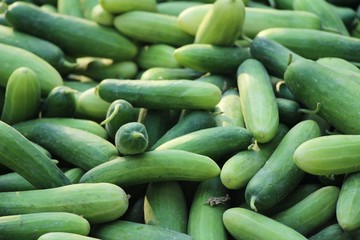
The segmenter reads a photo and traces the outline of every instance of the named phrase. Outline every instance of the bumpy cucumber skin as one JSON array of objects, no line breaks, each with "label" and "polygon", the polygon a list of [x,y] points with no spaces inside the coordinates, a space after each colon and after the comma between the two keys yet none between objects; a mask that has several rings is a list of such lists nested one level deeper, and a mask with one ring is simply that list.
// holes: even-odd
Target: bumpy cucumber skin
[{"label": "bumpy cucumber skin", "polygon": [[99,240],[101,239],[90,237],[89,237],[77,234],[70,233],[56,232],[50,232],[52,233],[47,233],[43,235],[42,235],[36,240],[65,240],[63,239],[70,240]]},{"label": "bumpy cucumber skin", "polygon": [[117,131],[115,135],[115,145],[118,150],[121,154],[128,155],[138,154],[143,152],[147,149],[149,141],[148,140],[148,136],[146,128],[142,123],[136,122],[130,122],[121,126]]},{"label": "bumpy cucumber skin", "polygon": [[305,174],[305,172],[296,166],[293,160],[293,155],[297,147],[302,143],[310,139],[318,137],[320,134],[320,130],[315,121],[307,120],[299,123],[289,130],[276,149],[272,154],[264,166],[254,176],[247,185],[245,192],[245,198],[248,205],[253,209],[259,211],[267,210],[279,202],[289,193],[295,188],[302,179]]},{"label": "bumpy cucumber skin", "polygon": [[79,183],[61,187],[39,190],[33,190],[17,192],[10,192],[4,193],[0,196],[1,200],[0,207],[0,215],[11,215],[23,213],[56,212],[67,212],[77,214],[84,217],[91,224],[95,224],[112,221],[122,216],[126,211],[128,207],[128,197],[123,189],[115,185],[107,183],[101,183],[81,184]]},{"label": "bumpy cucumber skin", "polygon": [[291,228],[274,220],[270,218],[255,212],[242,208],[230,208],[224,212],[223,217],[223,221],[226,228],[233,237],[238,240],[243,239],[249,239],[266,240],[270,239],[285,240],[293,239],[291,240],[305,240],[306,238]]},{"label": "bumpy cucumber skin", "polygon": [[83,235],[88,235],[90,231],[90,225],[88,221],[82,217],[75,214],[63,212],[44,212],[42,213],[33,213],[16,215],[8,216],[4,216],[0,217],[0,229],[1,235],[0,239],[5,240],[14,240],[19,239],[36,240],[42,235],[46,233],[53,232],[65,232]]},{"label": "bumpy cucumber skin", "polygon": [[120,186],[127,186],[150,182],[153,181],[167,181],[174,180],[178,181],[182,180],[187,181],[202,181],[216,176],[220,174],[220,167],[212,160],[205,156],[184,151],[178,150],[165,150],[161,151],[150,151],[142,154],[131,156],[120,157],[103,164],[90,170],[81,178],[80,182],[84,183],[89,182],[107,182],[116,184]]},{"label": "bumpy cucumber skin", "polygon": [[360,226],[359,200],[360,198],[360,172],[353,172],[355,173],[348,174],[345,179],[342,185],[339,197],[336,208],[336,215],[338,222],[342,229],[346,231],[350,231],[358,229]]}]

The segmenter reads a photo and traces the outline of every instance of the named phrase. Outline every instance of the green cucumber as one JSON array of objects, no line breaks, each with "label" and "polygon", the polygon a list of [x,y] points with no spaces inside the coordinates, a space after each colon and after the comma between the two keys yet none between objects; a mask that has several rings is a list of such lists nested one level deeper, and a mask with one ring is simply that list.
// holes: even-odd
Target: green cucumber
[{"label": "green cucumber", "polygon": [[91,224],[97,224],[112,221],[122,216],[128,208],[128,197],[122,188],[112,184],[106,183],[88,183],[86,184],[74,184],[62,187],[38,190],[32,190],[16,192],[10,192],[2,193],[0,197],[1,201],[0,206],[0,216],[29,213],[52,212],[67,212],[77,214],[84,217]]},{"label": "green cucumber", "polygon": [[340,189],[335,186],[327,186],[319,189],[312,193],[304,199],[293,206],[287,209],[272,216],[273,219],[292,228],[305,236],[309,235],[311,233],[317,229],[322,227],[330,220],[335,216],[336,208],[336,203],[339,195]]},{"label": "green cucumber", "polygon": [[201,4],[203,5],[194,6],[184,10],[184,11],[180,13],[177,19],[177,23],[180,28],[184,31],[193,36],[195,36],[199,27],[199,26],[207,13],[212,6],[212,4]]},{"label": "green cucumber", "polygon": [[176,47],[191,43],[195,40],[193,37],[182,30],[177,24],[177,17],[159,13],[140,11],[130,11],[117,16],[114,20],[114,26],[119,32],[132,39],[147,43],[161,43],[170,45]]},{"label": "green cucumber", "polygon": [[165,44],[150,44],[152,45],[147,45],[141,48],[139,52],[139,54],[137,58],[137,62],[142,69],[148,69],[157,67],[172,68],[180,68],[181,66],[176,60],[173,55],[175,48],[169,45]]},{"label": "green cucumber", "polygon": [[156,151],[160,151],[173,149],[186,151],[207,156],[216,161],[220,161],[222,159],[239,151],[248,148],[252,141],[252,135],[247,129],[239,127],[234,127],[228,126],[226,127],[215,127],[197,130],[178,137],[168,141],[162,144],[155,149]]},{"label": "green cucumber", "polygon": [[99,3],[99,0],[80,0],[80,5],[82,12],[84,18],[90,20],[92,20],[91,13],[92,13],[92,9]]},{"label": "green cucumber", "polygon": [[283,79],[278,77],[270,76],[271,81],[273,86],[273,89],[277,98],[281,98],[291,100],[297,102],[297,100],[295,97],[288,88],[285,83]]},{"label": "green cucumber", "polygon": [[256,141],[263,143],[270,141],[276,134],[279,122],[279,114],[274,92],[273,91],[269,75],[262,63],[254,59],[247,59],[239,67],[237,71],[237,80],[240,97],[241,108],[246,126],[253,135]]},{"label": "green cucumber", "polygon": [[56,158],[63,161],[68,162],[85,170],[88,170],[100,164],[105,162],[118,155],[118,152],[115,146],[110,142],[96,135],[86,131],[51,122],[32,121],[27,124],[18,124],[15,128],[22,134],[32,141],[44,147]]},{"label": "green cucumber", "polygon": [[10,125],[38,117],[40,109],[41,92],[39,80],[36,74],[30,68],[22,67],[15,70],[10,76],[8,82],[6,86],[5,97],[3,107],[0,119]]},{"label": "green cucumber", "polygon": [[156,0],[144,0],[140,1],[126,0],[99,0],[99,4],[106,10],[117,15],[119,15],[126,12],[140,10],[142,11],[155,12],[157,11],[157,5]]},{"label": "green cucumber", "polygon": [[18,173],[37,188],[49,188],[63,186],[71,183],[70,182],[61,170],[40,150],[14,128],[0,120],[0,134],[2,141],[0,145],[0,163]]},{"label": "green cucumber", "polygon": [[127,186],[156,181],[169,181],[171,180],[178,181],[182,180],[187,181],[202,181],[216,176],[220,174],[220,167],[211,159],[202,155],[179,150],[165,150],[161,151],[150,151],[142,154],[131,156],[120,157],[98,166],[90,170],[81,178],[80,182],[108,182],[116,184],[120,186]]},{"label": "green cucumber", "polygon": [[339,224],[335,223],[324,228],[315,234],[310,237],[309,236],[309,240],[325,240],[329,239],[336,240],[351,240],[353,239],[348,232],[344,231],[340,226]]},{"label": "green cucumber", "polygon": [[63,239],[70,240],[99,240],[101,239],[91,237],[87,237],[82,235],[70,233],[58,232],[50,232],[52,233],[47,233],[40,236],[37,240],[65,240]]},{"label": "green cucumber", "polygon": [[54,87],[63,85],[63,81],[58,71],[47,62],[41,58],[34,54],[24,49],[0,43],[0,61],[2,64],[2,69],[0,72],[0,86],[5,87],[11,74],[17,69],[21,67],[26,67],[32,70],[36,74],[38,78],[40,83],[41,93],[45,98]]},{"label": "green cucumber", "polygon": [[284,124],[280,124],[278,128],[277,132],[273,139],[269,142],[264,144],[258,144],[254,148],[250,150],[240,151],[234,155],[230,158],[226,160],[222,167],[221,171],[220,176],[222,183],[226,188],[231,189],[240,189],[246,186],[250,180],[263,166],[271,155],[275,150],[282,139],[289,130]]},{"label": "green cucumber", "polygon": [[266,163],[255,175],[246,186],[245,196],[247,204],[255,211],[263,211],[269,209],[278,203],[298,185],[306,173],[296,166],[293,160],[293,155],[298,146],[307,140],[318,137],[320,134],[320,130],[316,122],[310,120],[300,122],[292,128],[288,132],[281,141]]},{"label": "green cucumber", "polygon": [[279,120],[280,122],[285,124],[290,127],[292,127],[298,123],[301,119],[301,115],[302,115],[301,111],[301,107],[299,103],[298,102],[287,99],[281,98],[276,98],[276,100],[278,108],[279,116]]},{"label": "green cucumber", "polygon": [[238,240],[243,239],[249,239],[266,240],[270,239],[283,240],[303,240],[308,239],[293,229],[268,217],[244,208],[230,208],[224,212],[223,217],[223,221],[226,228],[233,237]]},{"label": "green cucumber", "polygon": [[210,44],[220,46],[232,46],[240,35],[243,33],[243,28],[245,17],[245,8],[244,4],[242,0],[217,0],[211,6],[202,20],[196,33],[194,43],[199,44]]},{"label": "green cucumber", "polygon": [[359,207],[360,185],[360,172],[356,172],[347,175],[341,187],[339,198],[337,202],[336,211],[336,215],[338,222],[342,229],[346,231],[350,231],[355,230],[360,228],[360,215],[358,205]]},{"label": "green cucumber", "polygon": [[111,102],[118,99],[123,99],[131,103],[135,107],[140,107],[154,109],[211,109],[220,101],[221,93],[219,89],[213,85],[208,83],[191,81],[192,80],[136,80],[127,80],[105,79],[99,83],[98,88],[99,96],[106,101]]},{"label": "green cucumber", "polygon": [[323,57],[325,58],[320,58],[316,60],[316,62],[326,67],[332,71],[335,71],[341,73],[350,77],[355,80],[355,81],[360,83],[360,69],[355,65],[352,63],[342,58],[332,57]]},{"label": "green cucumber", "polygon": [[0,216],[0,229],[1,235],[0,239],[5,240],[36,240],[42,235],[46,233],[53,232],[65,232],[83,235],[88,235],[90,231],[90,225],[88,221],[82,217],[75,214],[62,212],[54,212],[50,213],[46,212],[40,213],[33,213],[16,215],[8,216]]},{"label": "green cucumber", "polygon": [[101,225],[95,229],[93,235],[96,237],[106,240],[118,240],[120,235],[122,240],[141,240],[145,239],[150,240],[191,240],[190,236],[186,234],[177,232],[163,227],[152,225],[137,223],[122,220],[118,220],[107,224]]},{"label": "green cucumber", "polygon": [[184,117],[167,131],[163,134],[161,138],[157,140],[155,144],[149,150],[153,150],[164,143],[173,139],[197,130],[204,129],[216,126],[215,120],[213,114],[208,111],[200,110],[194,110]]},{"label": "green cucumber", "polygon": [[236,88],[236,84],[237,84],[231,76],[222,75],[216,74],[212,74],[208,73],[194,80],[196,81],[200,81],[207,82],[213,84],[218,87],[221,91],[223,93],[229,89],[232,88]]},{"label": "green cucumber", "polygon": [[184,46],[180,47],[175,50],[174,55],[175,59],[181,64],[186,67],[188,67],[198,71],[215,73],[226,74],[233,74],[237,69],[240,64],[247,59],[251,58],[249,48],[235,47],[228,47],[216,46],[209,44],[189,44]]},{"label": "green cucumber", "polygon": [[[137,52],[137,47],[130,41],[115,30],[101,26],[92,21],[75,17],[54,13],[48,13],[33,5],[26,3],[18,2],[9,6],[6,15],[6,19],[14,28],[49,41],[59,46],[66,53],[73,56],[87,56],[108,58],[116,60],[127,60],[133,58]],[[102,36],[100,39],[98,36]]]},{"label": "green cucumber", "polygon": [[99,24],[100,25],[105,26],[109,26],[109,27],[113,26],[114,15],[106,10],[99,4],[98,4],[92,9],[91,16],[92,20]]},{"label": "green cucumber", "polygon": [[127,155],[131,155],[143,153],[147,149],[149,141],[148,140],[148,136],[146,128],[142,123],[138,122],[130,122],[122,125],[117,131],[115,135],[115,145],[118,150],[120,154]]},{"label": "green cucumber", "polygon": [[53,117],[62,118],[66,118],[66,117],[70,118],[74,115],[76,108],[76,100],[75,95],[77,91],[69,87],[65,86],[59,86],[52,89],[44,101],[42,105],[41,112],[41,117],[49,118]]},{"label": "green cucumber", "polygon": [[186,202],[183,191],[177,181],[167,181],[163,182],[153,182],[148,184],[144,201],[143,207],[145,224],[155,225],[167,228],[177,232],[186,233],[187,231],[188,213],[187,209]]},{"label": "green cucumber", "polygon": [[204,181],[199,184],[193,197],[189,212],[188,229],[188,233],[193,239],[202,240],[224,240],[228,239],[227,234],[222,219],[223,214],[227,208],[228,209],[230,205],[229,201],[229,197],[227,189],[221,184],[219,177],[217,177]]},{"label": "green cucumber", "polygon": [[55,13],[58,12],[57,9],[57,7],[51,4],[42,4],[40,7],[42,10]]},{"label": "green cucumber", "polygon": [[58,13],[65,15],[82,18],[83,16],[80,0],[57,0],[57,9]]},{"label": "green cucumber", "polygon": [[86,119],[91,119],[95,121],[103,121],[106,117],[107,111],[111,104],[111,103],[106,101],[99,96],[97,90],[98,84],[96,87],[90,88],[87,90],[81,93],[80,94],[77,99],[77,107],[76,112],[80,112]]},{"label": "green cucumber", "polygon": [[195,6],[202,5],[204,4],[198,1],[172,1],[170,2],[159,2],[157,5],[157,9],[159,13],[175,16],[179,16],[183,11],[189,8]]},{"label": "green cucumber", "polygon": [[181,79],[188,80],[192,80],[196,78],[200,77],[204,74],[203,73],[196,70],[194,70],[190,68],[178,68],[158,67],[153,67],[144,71],[141,75],[140,81],[141,80],[177,80]]},{"label": "green cucumber", "polygon": [[85,174],[85,171],[83,169],[79,168],[73,168],[71,169],[70,169],[65,172],[65,176],[69,179],[72,184],[76,184],[79,183],[80,178]]},{"label": "green cucumber", "polygon": [[[315,109],[319,106],[319,110],[317,114],[332,125],[341,132],[347,134],[356,134],[360,133],[360,126],[357,121],[360,110],[359,105],[351,100],[355,98],[360,94],[360,85],[349,78],[343,76],[343,74],[330,71],[325,67],[311,60],[299,59],[289,65],[285,72],[284,79],[291,92],[295,95],[297,99],[309,109]],[[346,91],[346,94],[342,94],[340,98],[334,98],[334,93],[341,93]]]}]

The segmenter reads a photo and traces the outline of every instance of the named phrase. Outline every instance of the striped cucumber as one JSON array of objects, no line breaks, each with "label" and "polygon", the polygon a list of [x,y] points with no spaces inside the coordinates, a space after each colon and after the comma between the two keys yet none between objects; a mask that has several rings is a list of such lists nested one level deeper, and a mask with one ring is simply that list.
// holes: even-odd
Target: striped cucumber
[{"label": "striped cucumber", "polygon": [[56,232],[50,232],[52,233],[47,233],[40,236],[37,240],[65,240],[63,239],[70,240],[100,240],[100,239],[81,235],[72,233]]},{"label": "striped cucumber", "polygon": [[289,130],[265,164],[255,175],[246,186],[245,195],[247,204],[255,211],[261,211],[269,209],[274,206],[279,202],[297,186],[304,176],[305,172],[296,166],[293,160],[293,155],[298,146],[307,140],[318,137],[320,134],[320,130],[316,122],[309,120],[299,122],[299,123]]},{"label": "striped cucumber", "polygon": [[240,65],[237,71],[237,80],[240,97],[241,108],[246,126],[253,135],[256,141],[263,143],[270,141],[276,134],[279,123],[279,117],[277,104],[268,73],[262,63],[254,59],[248,59]]},{"label": "striped cucumber", "polygon": [[117,15],[119,15],[126,12],[140,10],[142,11],[155,12],[157,11],[157,5],[156,0],[144,0],[140,1],[126,0],[99,0],[100,5],[106,10]]},{"label": "striped cucumber", "polygon": [[0,135],[2,140],[0,146],[0,163],[18,173],[37,188],[47,188],[58,187],[70,184],[70,182],[61,170],[40,150],[14,128],[0,120]]},{"label": "striped cucumber", "polygon": [[234,45],[235,41],[242,33],[242,29],[244,24],[245,16],[245,8],[244,3],[240,0],[218,0],[213,3],[210,8],[202,20],[196,33],[194,43],[201,44],[209,44],[221,46],[230,46]]},{"label": "striped cucumber", "polygon": [[92,224],[97,224],[112,221],[122,216],[128,208],[128,197],[123,189],[115,185],[107,183],[89,183],[87,184],[74,184],[66,186],[48,189],[23,191],[17,192],[10,192],[2,193],[0,197],[1,201],[0,206],[0,216],[29,213],[54,212],[67,212],[76,214],[82,216]]},{"label": "striped cucumber", "polygon": [[175,48],[169,45],[165,44],[152,44],[150,45],[144,46],[144,47],[140,49],[139,54],[137,58],[137,61],[140,67],[144,69],[149,69],[154,67],[175,68],[180,68],[181,66],[176,60],[173,55]]},{"label": "striped cucumber", "polygon": [[140,81],[141,80],[177,80],[181,79],[188,80],[192,80],[196,78],[200,77],[205,73],[189,68],[178,68],[158,67],[153,67],[144,71],[141,75]]},{"label": "striped cucumber", "polygon": [[[6,15],[6,20],[16,29],[49,41],[57,45],[67,53],[73,56],[88,56],[104,58],[109,58],[115,60],[127,60],[135,57],[137,50],[136,45],[113,29],[101,26],[92,21],[76,17],[73,17],[61,14],[45,12],[38,7],[28,3],[18,2],[9,6]],[[98,36],[102,36],[100,39]]]},{"label": "striped cucumber", "polygon": [[243,239],[248,239],[267,240],[271,239],[282,240],[303,240],[308,239],[293,229],[270,218],[263,215],[244,208],[230,208],[224,212],[223,217],[223,221],[226,228],[233,237],[238,240]]},{"label": "striped cucumber", "polygon": [[115,145],[118,150],[120,154],[127,155],[131,155],[143,153],[147,148],[149,143],[148,136],[146,128],[142,123],[138,122],[130,122],[122,125],[117,131],[115,135]]},{"label": "striped cucumber", "polygon": [[211,159],[202,155],[179,150],[164,150],[162,151],[150,151],[142,154],[131,156],[120,157],[103,164],[90,170],[81,178],[80,182],[108,182],[123,186],[135,185],[155,181],[168,181],[172,180],[177,181],[202,181],[216,176],[220,174],[220,167]]},{"label": "striped cucumber", "polygon": [[40,109],[40,102],[41,94],[40,83],[38,78],[36,74],[31,69],[24,67],[20,67],[13,72],[10,76],[8,82],[6,86],[5,98],[1,115],[1,120],[5,122],[10,125],[38,117]]},{"label": "striped cucumber", "polygon": [[136,81],[132,80],[127,80],[105,79],[99,83],[98,88],[99,96],[106,101],[111,102],[118,99],[123,99],[131,103],[135,107],[140,107],[154,109],[210,109],[216,105],[220,101],[221,95],[221,91],[215,86],[211,84],[202,82],[197,82],[189,80],[140,80]]},{"label": "striped cucumber", "polygon": [[8,216],[0,216],[0,229],[1,235],[0,239],[5,240],[36,240],[42,235],[46,233],[53,232],[64,232],[77,234],[84,235],[88,235],[90,231],[90,225],[88,221],[82,217],[72,213],[60,212],[44,212],[40,213],[33,213],[16,215]]},{"label": "striped cucumber", "polygon": [[154,150],[159,151],[174,149],[186,151],[203,155],[207,156],[216,161],[218,161],[241,150],[246,149],[251,144],[253,135],[245,128],[228,126],[226,127],[215,127],[198,130],[178,137],[168,141],[162,144]]},{"label": "striped cucumber", "polygon": [[41,117],[49,118],[53,117],[62,118],[66,118],[66,117],[70,118],[74,115],[76,108],[76,100],[75,95],[78,91],[66,86],[59,86],[52,89],[44,101],[41,108]]}]

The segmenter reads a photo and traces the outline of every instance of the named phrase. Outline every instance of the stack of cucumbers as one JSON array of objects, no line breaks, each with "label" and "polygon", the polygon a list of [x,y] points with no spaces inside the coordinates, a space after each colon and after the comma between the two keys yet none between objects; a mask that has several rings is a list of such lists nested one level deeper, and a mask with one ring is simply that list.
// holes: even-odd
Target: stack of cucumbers
[{"label": "stack of cucumbers", "polygon": [[0,0],[0,240],[249,240],[360,240],[360,0],[68,0]]}]

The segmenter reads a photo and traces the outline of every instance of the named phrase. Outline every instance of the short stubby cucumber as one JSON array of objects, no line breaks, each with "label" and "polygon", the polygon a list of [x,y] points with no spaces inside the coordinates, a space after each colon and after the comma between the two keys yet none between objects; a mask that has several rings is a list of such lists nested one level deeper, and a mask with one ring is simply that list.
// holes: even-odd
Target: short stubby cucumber
[{"label": "short stubby cucumber", "polygon": [[41,108],[41,117],[49,118],[52,117],[64,118],[66,117],[70,118],[74,115],[76,108],[76,99],[75,95],[78,91],[66,86],[59,86],[52,89],[44,101]]},{"label": "short stubby cucumber", "polygon": [[149,141],[148,140],[148,136],[146,128],[142,123],[138,122],[130,122],[121,126],[117,131],[115,135],[115,145],[118,150],[121,154],[128,155],[138,154],[143,152],[147,149]]}]

